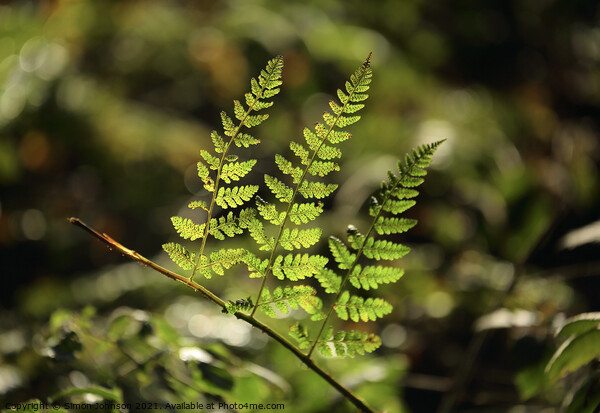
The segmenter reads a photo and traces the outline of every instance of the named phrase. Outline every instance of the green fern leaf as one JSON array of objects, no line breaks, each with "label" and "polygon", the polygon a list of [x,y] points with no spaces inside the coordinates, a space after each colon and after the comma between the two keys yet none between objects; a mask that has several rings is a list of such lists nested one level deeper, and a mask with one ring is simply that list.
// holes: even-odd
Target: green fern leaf
[{"label": "green fern leaf", "polygon": [[235,136],[236,132],[238,131],[238,127],[236,127],[232,120],[227,114],[226,112],[222,111],[220,114],[223,128],[225,135],[231,137]]},{"label": "green fern leaf", "polygon": [[266,202],[261,198],[257,195],[256,200],[257,209],[260,215],[267,221],[275,225],[281,225],[283,222],[283,213],[279,213],[276,206],[274,204]]},{"label": "green fern leaf", "polygon": [[357,255],[350,253],[346,246],[338,239],[334,237],[329,237],[329,246],[330,250],[340,269],[350,269],[354,263]]},{"label": "green fern leaf", "polygon": [[257,307],[271,317],[276,317],[275,308],[284,314],[289,314],[288,306],[293,309],[302,308],[313,312],[315,307],[319,307],[316,303],[320,300],[315,296],[316,290],[309,286],[302,285],[286,288],[276,287],[271,295],[267,287],[262,290],[260,303]]},{"label": "green fern leaf", "polygon": [[307,144],[308,144],[310,150],[312,151],[316,151],[319,147],[321,144],[321,139],[314,133],[308,128],[304,128],[303,131],[304,136]]},{"label": "green fern leaf", "polygon": [[218,133],[217,131],[212,131],[211,133],[211,137],[214,147],[216,153],[221,153],[225,152],[226,148],[226,145],[222,138]]},{"label": "green fern leaf", "polygon": [[250,200],[258,190],[260,188],[256,185],[250,185],[246,186],[237,186],[229,188],[225,188],[223,187],[219,188],[218,194],[215,201],[219,206],[225,209],[230,207],[233,208],[243,205],[245,202]]},{"label": "green fern leaf", "polygon": [[324,198],[328,196],[337,189],[337,184],[325,184],[321,182],[313,182],[303,181],[298,191],[303,197],[307,198],[315,198],[320,199]]},{"label": "green fern leaf", "polygon": [[238,100],[234,100],[234,112],[235,116],[238,120],[243,121],[246,115],[246,110],[243,106]]},{"label": "green fern leaf", "polygon": [[[228,269],[245,259],[246,253],[247,253],[245,249],[220,249],[222,250],[215,251],[210,254],[210,261],[201,266],[197,269],[202,270],[209,267],[214,273],[221,276],[224,275],[224,270]],[[204,272],[205,278],[211,278],[211,272]]]},{"label": "green fern leaf", "polygon": [[320,148],[317,153],[317,157],[320,159],[324,160],[328,160],[337,158],[341,158],[342,154],[341,150],[336,147],[323,144]]},{"label": "green fern leaf", "polygon": [[242,162],[234,162],[223,165],[221,173],[221,179],[227,183],[231,183],[231,181],[237,181],[241,178],[246,175],[250,172],[257,161],[254,159]]},{"label": "green fern leaf", "polygon": [[294,184],[299,183],[303,173],[302,169],[298,167],[294,167],[292,163],[284,157],[276,153],[275,158],[276,164],[283,173],[291,176]]},{"label": "green fern leaf", "polygon": [[280,239],[280,243],[281,247],[287,250],[292,250],[302,248],[302,247],[307,248],[315,244],[319,241],[321,234],[321,228],[313,228],[301,230],[294,228],[293,229],[285,228],[282,232]]},{"label": "green fern leaf", "polygon": [[403,245],[386,240],[375,240],[373,237],[369,237],[363,245],[363,253],[367,258],[379,260],[381,259],[388,260],[395,260],[404,256],[410,252],[410,248]]},{"label": "green fern leaf", "polygon": [[398,200],[388,199],[382,206],[384,211],[389,212],[395,215],[402,213],[409,209],[417,203],[413,200]]},{"label": "green fern leaf", "polygon": [[259,250],[264,250],[268,251],[272,250],[275,241],[271,238],[266,236],[263,223],[259,219],[254,216],[249,216],[239,221],[238,224],[242,229],[247,229],[253,239],[261,246]]},{"label": "green fern leaf", "polygon": [[357,265],[349,277],[350,282],[355,288],[368,290],[371,288],[376,289],[381,284],[393,283],[400,279],[404,274],[404,270],[394,267],[372,266],[367,266],[363,268],[359,265]]},{"label": "green fern leaf", "polygon": [[315,277],[327,294],[328,293],[333,293],[337,294],[340,290],[342,281],[342,277],[338,276],[333,270],[325,269],[315,275]]},{"label": "green fern leaf", "polygon": [[291,326],[289,332],[290,336],[294,338],[298,343],[298,347],[301,349],[306,349],[310,348],[311,344],[310,344],[308,332],[305,326],[297,322]]},{"label": "green fern leaf", "polygon": [[261,278],[265,276],[269,261],[266,259],[262,260],[250,252],[246,251],[246,253],[241,259],[243,263],[247,266],[249,273],[250,271],[249,278]]},{"label": "green fern leaf", "polygon": [[220,159],[212,155],[207,151],[205,150],[201,150],[200,153],[202,157],[207,163],[210,169],[217,170],[219,167],[221,162]]},{"label": "green fern leaf", "polygon": [[323,211],[323,205],[320,203],[316,204],[312,203],[300,203],[298,204],[293,204],[288,215],[290,221],[296,225],[305,224],[311,221],[316,219]]},{"label": "green fern leaf", "polygon": [[188,204],[188,208],[192,209],[196,209],[198,208],[208,211],[208,206],[206,203],[206,202],[199,200],[195,201],[192,201],[192,202]]},{"label": "green fern leaf", "polygon": [[175,216],[170,218],[173,225],[178,234],[183,238],[193,241],[204,237],[205,224],[195,224],[191,219]]},{"label": "green fern leaf", "polygon": [[170,242],[162,245],[163,250],[167,252],[172,261],[180,267],[185,270],[190,270],[194,268],[195,254],[191,253],[184,247],[177,243]]},{"label": "green fern leaf", "polygon": [[309,164],[309,151],[302,145],[296,142],[292,141],[290,144],[290,148],[294,153],[297,157],[299,157],[302,164],[307,165]]},{"label": "green fern leaf", "polygon": [[267,114],[262,114],[260,115],[248,115],[244,120],[243,125],[249,128],[257,126],[259,125],[267,119],[268,119],[269,115]]},{"label": "green fern leaf", "polygon": [[234,216],[233,212],[229,212],[226,216],[222,216],[217,219],[213,218],[210,222],[209,229],[209,233],[215,238],[219,240],[224,240],[225,236],[230,237],[243,233],[243,231],[237,223],[238,219]]},{"label": "green fern leaf", "polygon": [[210,171],[206,165],[201,161],[200,160],[197,164],[197,169],[198,175],[203,182],[205,182],[209,179],[210,175]]},{"label": "green fern leaf", "polygon": [[245,133],[238,133],[238,134],[234,139],[234,144],[238,147],[243,147],[248,148],[249,146],[259,144],[261,141],[258,139],[249,134]]},{"label": "green fern leaf", "polygon": [[308,169],[308,173],[314,176],[320,176],[322,177],[334,171],[338,171],[341,169],[337,163],[328,161],[326,162],[317,161],[313,161],[313,162]]},{"label": "green fern leaf", "polygon": [[407,199],[414,198],[420,194],[416,190],[408,188],[400,187],[396,187],[390,191],[390,195],[395,197],[401,200]]},{"label": "green fern leaf", "polygon": [[292,281],[295,281],[309,277],[321,272],[327,263],[328,259],[319,255],[299,254],[289,254],[284,257],[280,255],[275,258],[272,268],[272,273],[281,280],[287,278]]},{"label": "green fern leaf", "polygon": [[390,313],[393,308],[391,304],[380,298],[369,298],[365,299],[357,296],[351,296],[348,291],[343,291],[334,307],[340,319],[345,320],[349,319],[355,322],[361,320],[365,322],[370,320],[375,321],[378,317],[380,318]]},{"label": "green fern leaf", "polygon": [[271,191],[275,196],[279,200],[284,203],[290,203],[292,199],[294,191],[276,178],[268,175],[264,175],[265,182]]},{"label": "green fern leaf", "polygon": [[333,357],[332,346],[335,350],[336,357],[353,357],[357,354],[361,355],[375,351],[381,344],[381,339],[376,335],[358,331],[339,331],[334,333],[330,327],[324,335],[325,339],[317,341],[317,347],[321,354],[326,357]]},{"label": "green fern leaf", "polygon": [[413,219],[401,218],[393,217],[389,218],[380,216],[377,220],[374,226],[375,230],[380,234],[387,234],[402,233],[407,231],[416,225],[417,221]]}]

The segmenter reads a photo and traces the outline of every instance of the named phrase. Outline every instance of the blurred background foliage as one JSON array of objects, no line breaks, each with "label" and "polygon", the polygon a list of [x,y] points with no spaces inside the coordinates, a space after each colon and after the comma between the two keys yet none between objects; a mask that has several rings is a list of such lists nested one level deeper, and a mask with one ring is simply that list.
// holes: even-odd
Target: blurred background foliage
[{"label": "blurred background foliage", "polygon": [[[382,411],[436,411],[477,329],[488,335],[462,391],[455,392],[457,411],[554,412],[576,389],[597,389],[588,381],[594,365],[551,386],[542,371],[557,345],[551,334],[566,316],[600,309],[599,239],[600,8],[596,2],[551,0],[426,2],[418,0],[367,2],[334,0],[306,1],[47,0],[2,2],[0,8],[0,259],[3,285],[0,306],[0,399],[13,402],[56,397],[73,400],[285,402],[288,409],[305,412],[350,411],[339,396],[286,352],[244,324],[226,316],[179,285],[122,258],[68,224],[65,218],[76,215],[127,246],[168,265],[159,245],[175,237],[168,217],[184,213],[186,201],[203,196],[194,168],[200,149],[210,147],[209,131],[218,127],[219,111],[228,110],[269,58],[279,53],[285,57],[284,85],[268,120],[256,134],[263,144],[240,155],[259,159],[255,181],[274,167],[273,154],[300,136],[302,127],[318,120],[335,90],[372,50],[375,77],[362,121],[353,128],[354,139],[344,144],[342,170],[332,179],[341,184],[321,223],[325,234],[342,235],[350,222],[360,228],[366,200],[390,167],[412,147],[445,138],[412,215],[420,224],[402,239],[414,251],[400,262],[408,274],[395,286],[380,291],[395,307],[395,312],[370,328],[382,335],[383,345],[376,355],[352,360],[322,360],[329,370]],[[256,294],[257,282],[235,273],[206,283],[226,299]]]}]

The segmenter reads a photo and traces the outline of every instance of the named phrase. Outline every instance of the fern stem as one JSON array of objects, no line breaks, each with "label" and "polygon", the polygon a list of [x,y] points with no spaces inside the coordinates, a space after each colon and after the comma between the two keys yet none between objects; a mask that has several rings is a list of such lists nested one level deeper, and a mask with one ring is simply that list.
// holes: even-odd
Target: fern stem
[{"label": "fern stem", "polygon": [[[210,224],[215,202],[217,197],[222,170],[229,149],[240,132],[245,120],[250,114],[259,100],[258,96],[248,108],[231,137],[223,151],[217,171],[217,175],[215,181],[213,193],[207,214],[206,225],[205,224],[204,234],[194,268],[189,280],[193,281],[195,275],[198,269],[199,263],[204,251],[209,234]],[[260,90],[259,94],[261,97],[267,86],[271,75],[266,80]],[[277,63],[283,58],[279,55],[277,58]]]},{"label": "fern stem", "polygon": [[[362,255],[364,250],[364,246],[367,240],[375,228],[376,223],[384,208],[380,208],[373,218],[371,225],[363,240],[362,244],[356,254],[356,256],[352,264],[345,274],[340,286],[339,290],[330,308],[309,351],[307,355],[310,357],[314,351],[332,313],[333,313],[334,307],[340,297],[352,274]],[[386,191],[386,194],[381,203],[383,206],[391,198],[393,191],[397,188],[408,173],[411,167],[408,167],[406,171],[400,175],[400,178],[396,184],[390,189]],[[416,163],[416,160],[412,161]]]},{"label": "fern stem", "polygon": [[[289,219],[289,215],[293,206],[301,185],[305,180],[309,170],[317,156],[321,148],[325,143],[336,126],[346,107],[351,101],[352,96],[356,93],[356,89],[360,86],[360,81],[368,71],[363,71],[360,78],[356,82],[345,103],[343,104],[342,109],[339,113],[318,146],[313,153],[300,178],[295,188],[292,196],[287,208],[285,216],[278,233],[269,258],[269,262],[258,293],[256,303],[250,315],[253,317],[258,307],[261,295],[264,289],[268,275],[272,272],[272,265],[275,258],[276,249],[279,245],[280,239],[284,229]],[[371,52],[363,65],[366,69],[370,63]]]},{"label": "fern stem", "polygon": [[[235,317],[244,321],[262,331],[290,351],[308,367],[324,379],[346,399],[362,412],[374,413],[376,412],[348,388],[334,378],[283,336],[270,327],[251,316],[239,311],[233,314]],[[106,234],[101,234],[93,229],[77,218],[68,218],[69,222],[83,229],[96,238],[103,242],[112,250],[114,250],[129,258],[142,264],[176,281],[178,281],[198,292],[222,308],[226,308],[226,302],[206,288],[190,279],[173,272],[157,264],[138,253],[124,246],[116,241]]]}]

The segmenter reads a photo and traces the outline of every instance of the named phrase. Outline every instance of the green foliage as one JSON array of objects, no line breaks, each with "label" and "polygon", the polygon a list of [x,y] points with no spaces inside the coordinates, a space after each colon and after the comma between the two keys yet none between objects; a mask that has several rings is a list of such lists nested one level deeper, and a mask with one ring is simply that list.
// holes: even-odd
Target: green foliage
[{"label": "green foliage", "polygon": [[348,291],[344,291],[340,296],[334,307],[338,315],[342,320],[346,320],[350,319],[355,322],[361,321],[373,321],[386,315],[392,312],[392,305],[380,298],[369,298],[365,299],[357,296],[351,296]]},{"label": "green foliage", "polygon": [[546,371],[550,380],[555,381],[562,375],[566,373],[572,372],[591,361],[600,357],[600,313],[585,313],[569,319],[557,334],[557,337],[567,338],[556,351],[546,366]]},{"label": "green foliage", "polygon": [[339,357],[353,357],[357,354],[361,355],[375,351],[381,344],[380,338],[374,334],[370,334],[359,331],[338,331],[334,333],[333,328],[329,328],[324,334],[324,339],[318,340],[317,348],[322,355],[326,357],[333,357],[335,349],[335,355]]},{"label": "green foliage", "polygon": [[272,272],[278,279],[283,280],[286,278],[292,281],[295,281],[309,277],[319,273],[323,270],[329,259],[318,255],[300,254],[287,254],[285,257],[280,255],[275,258],[272,268]]},{"label": "green foliage", "polygon": [[[346,288],[348,283],[355,288],[364,290],[377,289],[380,285],[396,282],[405,274],[403,270],[393,266],[371,265],[364,266],[358,263],[362,257],[373,260],[394,260],[402,257],[410,251],[407,246],[385,239],[376,239],[374,234],[387,235],[405,232],[416,225],[416,220],[395,216],[404,212],[414,205],[415,201],[411,199],[417,196],[418,192],[413,188],[421,184],[426,173],[424,169],[429,165],[433,154],[442,141],[422,146],[405,157],[405,163],[398,162],[398,176],[390,171],[387,180],[382,183],[379,192],[370,201],[369,214],[373,219],[367,235],[363,235],[352,225],[348,227],[348,239],[350,248],[339,239],[334,237],[329,238],[329,247],[338,268],[345,275],[339,276],[332,270],[324,270],[315,275],[325,292],[336,294],[336,298],[332,308],[341,320],[371,322],[392,312],[392,305],[383,299],[372,297],[365,298],[351,294]],[[311,348],[311,353],[316,347],[324,356],[334,356],[329,344],[335,347],[337,356],[353,355],[357,352],[374,350],[373,343],[379,339],[374,336],[341,335],[337,338],[352,339],[352,347],[343,347],[340,342],[322,342],[321,338],[328,320],[329,315],[323,323]]]},{"label": "green foliage", "polygon": [[163,249],[168,253],[172,261],[185,270],[190,270],[194,268],[195,254],[190,252],[184,247],[177,243],[171,242],[163,245]]},{"label": "green foliage", "polygon": [[288,306],[294,309],[302,308],[309,314],[318,315],[322,305],[320,299],[316,296],[316,290],[310,286],[300,285],[286,288],[276,287],[271,294],[267,287],[262,290],[260,303],[255,306],[272,318],[277,316],[275,309],[279,310],[282,314],[289,314]]},{"label": "green foliage", "polygon": [[[303,131],[304,142],[291,141],[289,147],[293,157],[276,154],[274,159],[281,176],[264,175],[264,181],[274,201],[267,201],[257,196],[259,185],[224,186],[247,176],[258,162],[254,159],[243,161],[228,152],[232,144],[245,147],[260,142],[255,137],[239,132],[242,127],[254,127],[267,119],[267,115],[250,114],[271,106],[272,102],[264,100],[279,92],[282,63],[281,58],[272,59],[257,80],[251,79],[251,91],[245,95],[246,108],[239,100],[234,100],[234,119],[221,112],[224,139],[216,130],[210,135],[217,156],[203,149],[200,154],[203,159],[197,163],[198,176],[211,196],[211,202],[193,201],[188,207],[206,211],[208,216],[204,223],[198,224],[187,218],[173,217],[172,222],[179,235],[186,240],[203,240],[199,252],[195,255],[176,243],[165,244],[164,248],[174,262],[184,269],[192,271],[191,280],[197,273],[208,279],[215,275],[222,275],[235,264],[244,263],[251,278],[262,279],[255,301],[250,295],[245,299],[218,301],[225,313],[246,319],[254,319],[257,310],[273,318],[301,309],[308,313],[311,321],[322,321],[315,339],[310,339],[310,329],[296,322],[288,331],[310,358],[315,347],[324,356],[352,357],[375,351],[382,343],[376,334],[357,331],[336,331],[326,324],[334,311],[341,320],[357,322],[373,321],[390,313],[393,306],[383,298],[358,296],[350,293],[349,287],[365,290],[376,289],[381,285],[396,282],[405,272],[394,266],[358,264],[363,259],[392,261],[409,253],[409,248],[392,240],[379,239],[375,236],[404,233],[416,224],[416,220],[397,216],[413,206],[418,192],[413,188],[421,184],[432,155],[441,142],[420,147],[398,165],[399,177],[391,172],[370,204],[369,213],[373,219],[365,236],[350,225],[348,232],[348,245],[333,236],[329,240],[329,249],[342,275],[327,267],[328,258],[308,252],[280,254],[279,250],[295,251],[312,247],[320,241],[322,231],[320,227],[304,227],[323,213],[322,202],[302,202],[299,198],[320,200],[330,196],[339,185],[313,179],[323,178],[341,168],[335,160],[343,155],[337,145],[353,137],[345,128],[361,120],[357,114],[364,106],[372,75],[369,56],[345,84],[345,90],[337,90],[338,102],[330,101],[331,112],[323,113],[323,122]],[[246,230],[256,244],[259,255],[246,248],[216,250],[211,253],[204,253],[208,235],[220,241],[242,234]],[[268,288],[267,279],[273,277],[286,284],[314,276],[325,292],[337,295],[325,311],[316,289],[308,285],[287,285]],[[225,209],[234,209],[216,218],[216,206]],[[245,205],[254,198],[255,208]],[[268,256],[260,257],[260,251],[266,251]]]}]

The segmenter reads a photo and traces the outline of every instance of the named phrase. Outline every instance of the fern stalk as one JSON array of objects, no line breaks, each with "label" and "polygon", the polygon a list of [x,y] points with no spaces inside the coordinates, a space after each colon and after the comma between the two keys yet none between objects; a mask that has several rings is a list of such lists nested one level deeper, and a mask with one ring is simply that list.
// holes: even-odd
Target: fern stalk
[{"label": "fern stalk", "polygon": [[304,182],[309,171],[322,147],[329,138],[334,129],[338,124],[345,112],[347,105],[351,104],[353,95],[356,93],[357,89],[361,88],[363,79],[371,74],[370,67],[370,61],[372,53],[369,54],[361,68],[361,72],[356,81],[351,92],[348,91],[349,95],[336,117],[314,151],[308,163],[305,167],[299,180],[296,185],[292,196],[288,204],[286,212],[283,221],[280,226],[279,230],[268,261],[268,265],[262,280],[257,296],[256,304],[251,313],[252,318],[259,306],[262,294],[266,284],[267,277],[272,271],[272,267],[276,254],[276,250],[280,243],[281,237],[285,227],[289,220],[290,213],[295,203],[299,190]]},{"label": "fern stalk", "polygon": [[[404,180],[410,176],[409,172],[423,157],[423,155],[431,155],[444,140],[442,140],[425,146],[421,147],[421,153],[413,152],[413,159],[407,158],[407,164],[405,170],[401,171],[399,178],[395,178],[395,182],[392,187],[387,189],[380,205],[385,205],[392,198],[395,191],[403,186]],[[377,212],[373,215],[373,219],[369,228],[360,246],[352,263],[347,270],[343,278],[333,303],[337,303],[343,293],[348,282],[363,254],[367,241],[375,229],[381,215],[385,208],[379,208]],[[334,305],[331,305],[323,321],[315,339],[307,355],[310,358],[320,339],[334,310]]]},{"label": "fern stalk", "polygon": [[[215,202],[218,196],[219,185],[221,180],[221,175],[229,149],[245,124],[245,121],[258,103],[260,102],[259,96],[262,96],[273,77],[277,78],[277,71],[275,70],[267,75],[269,75],[264,81],[256,98],[248,107],[234,132],[231,136],[224,149],[220,160],[210,204],[207,213],[207,217],[201,244],[190,279],[192,282],[198,269],[200,261],[203,255],[210,229],[210,224],[214,208]],[[272,60],[274,68],[278,66],[283,62],[283,56],[278,56]]]}]

